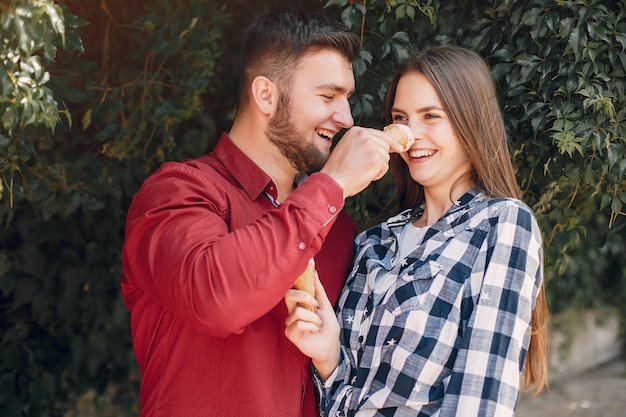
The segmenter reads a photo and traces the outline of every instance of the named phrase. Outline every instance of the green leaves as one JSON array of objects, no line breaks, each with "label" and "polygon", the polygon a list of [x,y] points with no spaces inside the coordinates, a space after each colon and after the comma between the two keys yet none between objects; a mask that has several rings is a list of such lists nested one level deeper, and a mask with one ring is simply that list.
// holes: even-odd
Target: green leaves
[{"label": "green leaves", "polygon": [[[560,309],[568,305],[559,297],[570,296],[573,304],[590,304],[603,297],[597,276],[615,262],[619,271],[626,269],[622,260],[598,259],[601,245],[607,242],[617,248],[624,248],[623,234],[616,233],[626,224],[626,68],[626,12],[624,3],[609,3],[598,0],[515,0],[451,2],[418,2],[406,0],[393,0],[384,2],[327,2],[343,7],[343,19],[363,35],[363,47],[372,57],[364,72],[359,66],[357,91],[368,99],[354,99],[355,121],[379,125],[389,78],[399,63],[416,51],[435,44],[457,43],[475,50],[488,59],[499,93],[514,162],[525,199],[535,210],[544,233],[547,276],[554,294],[550,303]],[[372,219],[383,204],[361,198],[351,202],[350,210],[362,219]],[[559,278],[567,273],[570,282],[586,290],[576,291]],[[598,269],[593,275],[584,263],[598,265]],[[429,22],[429,9],[437,19]]]},{"label": "green leaves", "polygon": [[[3,99],[0,102],[0,113],[2,117],[2,127],[10,136],[15,129],[23,129],[27,126],[41,124],[54,130],[59,119],[57,104],[50,89],[46,85],[51,78],[44,66],[42,59],[48,62],[54,59],[58,44],[64,45],[65,33],[64,15],[62,9],[51,0],[34,1],[30,0],[13,0],[0,16],[1,35],[0,52],[0,86]],[[73,23],[78,24],[79,20],[74,18]]]},{"label": "green leaves", "polygon": [[[492,55],[494,75],[500,84],[520,182],[524,186],[525,196],[539,215],[546,243],[546,269],[552,308],[557,311],[578,306],[588,306],[600,302],[622,303],[626,298],[625,290],[615,288],[624,266],[622,257],[609,258],[602,252],[624,247],[623,228],[625,223],[624,202],[626,155],[625,88],[623,35],[626,25],[623,7],[616,6],[610,10],[595,1],[583,8],[572,2],[543,2],[542,11],[535,20],[526,19],[500,48],[505,52]],[[529,52],[538,58],[535,75],[532,71],[522,72],[521,68]],[[542,31],[535,26],[556,10],[560,16]],[[524,35],[534,40],[523,52],[512,48]],[[519,7],[534,10],[530,5],[535,2],[523,2]],[[509,87],[516,79],[520,84],[515,88]],[[543,169],[534,169],[533,164],[541,164]]]},{"label": "green leaves", "polygon": [[571,157],[575,150],[581,155],[583,155],[583,149],[580,143],[584,141],[584,138],[576,136],[574,132],[570,130],[565,131],[562,127],[560,128],[554,127],[550,129],[558,132],[552,135],[553,140],[557,146],[559,151],[561,154],[566,153]]},{"label": "green leaves", "polygon": [[[205,152],[217,135],[217,118],[232,111],[233,91],[227,89],[235,71],[218,67],[226,29],[231,23],[223,6],[211,2],[174,0],[138,2],[112,0],[105,2],[67,3],[84,14],[80,19],[51,0],[16,0],[0,10],[2,28],[0,50],[0,216],[0,287],[2,330],[0,345],[0,414],[4,416],[39,415],[62,416],[82,392],[90,388],[99,395],[109,384],[120,384],[119,392],[126,392],[126,401],[137,402],[135,367],[128,331],[128,317],[119,294],[120,260],[124,221],[129,201],[149,171],[164,160],[179,159]],[[91,24],[79,33],[71,29],[85,26],[84,17]],[[69,115],[78,122],[73,127]]]},{"label": "green leaves", "polygon": [[382,127],[383,110],[382,105],[386,91],[386,87],[396,67],[407,60],[415,49],[416,41],[410,37],[416,34],[415,28],[431,30],[436,23],[435,10],[431,0],[420,1],[410,0],[400,0],[364,2],[360,1],[331,1],[326,2],[324,7],[337,6],[342,7],[340,15],[344,23],[361,35],[362,49],[361,55],[354,65],[354,70],[357,81],[357,96],[352,101],[352,108],[355,119],[364,124]]},{"label": "green leaves", "polygon": [[[511,31],[511,37],[500,46],[505,53],[493,53],[494,78],[502,83],[509,119],[516,118],[523,122],[529,122],[534,137],[554,145],[554,151],[546,151],[545,174],[551,178],[557,178],[564,172],[572,179],[570,188],[562,187],[563,198],[574,201],[581,184],[590,187],[589,193],[599,200],[611,189],[625,188],[624,175],[617,168],[626,155],[623,138],[625,126],[619,112],[624,109],[624,65],[614,65],[626,61],[623,56],[623,33],[626,26],[624,11],[612,10],[597,1],[582,3],[573,1],[557,2],[545,1],[540,3],[531,1],[518,4],[520,8],[526,8],[520,26]],[[525,33],[533,42],[526,50],[518,51],[514,58],[509,57],[513,42],[518,43]],[[514,147],[520,147],[524,141],[524,133],[518,129],[513,131]],[[596,200],[597,208],[601,210],[609,206]],[[589,169],[598,162],[604,165],[604,169]],[[614,218],[619,213],[611,209],[610,218]],[[541,183],[543,179],[536,177],[536,170],[534,182]],[[516,85],[522,88],[509,88]],[[564,218],[556,221],[568,221]]]},{"label": "green leaves", "polygon": [[[27,136],[41,126],[53,132],[61,120],[61,113],[69,117],[68,112],[60,112],[53,91],[48,87],[51,77],[46,67],[55,57],[58,44],[63,45],[65,38],[65,17],[61,7],[50,0],[13,0],[6,5],[0,14],[0,106],[0,135],[10,140],[0,142],[0,183],[0,200],[5,208],[12,209],[15,199],[21,198],[23,189],[19,176],[17,185],[15,175],[36,154],[33,139]],[[77,18],[73,18],[71,26],[79,26],[82,22]],[[78,46],[75,41],[71,46]]]},{"label": "green leaves", "polygon": [[[599,247],[589,246],[589,238],[605,241],[612,229],[624,224],[623,193],[625,188],[626,144],[623,139],[626,135],[624,81],[624,43],[622,38],[626,27],[623,5],[608,8],[598,1],[586,2],[526,1],[512,4],[511,17],[518,7],[525,10],[519,26],[507,28],[506,35],[490,57],[494,76],[500,87],[520,182],[524,187],[526,199],[534,206],[543,227],[547,252],[546,266],[554,297],[551,304],[563,309],[568,303],[554,300],[571,292],[566,283],[558,279],[564,274],[579,280],[576,285],[589,290],[578,293],[572,303],[592,304],[592,299],[607,297],[596,284],[590,284],[598,275],[576,276],[574,256],[588,259],[601,270],[602,262],[598,262]],[[502,36],[495,26],[506,28],[510,23],[505,17],[490,28],[492,39]],[[533,168],[540,163],[543,169]],[[588,251],[579,250],[583,245]],[[525,37],[533,42],[524,42]]]},{"label": "green leaves", "polygon": [[[137,47],[133,57],[140,65],[125,70],[129,72],[119,75],[132,81],[123,86],[113,85],[101,95],[103,102],[99,105],[96,97],[88,120],[92,123],[107,119],[111,124],[106,129],[112,134],[105,136],[102,151],[106,155],[122,161],[148,157],[152,167],[162,163],[175,148],[172,132],[184,121],[201,115],[203,110],[202,95],[206,93],[211,81],[215,75],[216,63],[221,54],[219,42],[230,22],[227,14],[218,10],[216,6],[198,1],[187,2],[171,1],[145,5],[146,13],[140,14],[130,25],[127,35]],[[137,102],[128,102],[128,92],[139,95]]]}]

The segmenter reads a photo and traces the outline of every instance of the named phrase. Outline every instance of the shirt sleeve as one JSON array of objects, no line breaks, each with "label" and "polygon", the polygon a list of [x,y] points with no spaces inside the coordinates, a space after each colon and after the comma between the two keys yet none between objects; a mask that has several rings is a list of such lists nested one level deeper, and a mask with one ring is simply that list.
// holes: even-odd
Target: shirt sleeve
[{"label": "shirt sleeve", "polygon": [[472,278],[473,308],[466,327],[461,329],[463,333],[451,376],[441,407],[440,417],[467,416],[513,416],[519,394],[520,375],[529,343],[531,318],[536,296],[543,279],[541,234],[532,212],[523,203],[510,201],[501,207],[494,227],[489,228],[487,242],[488,258],[483,273],[475,268]]},{"label": "shirt sleeve", "polygon": [[320,394],[319,401],[319,408],[323,416],[345,416],[354,390],[350,383],[351,367],[345,347],[341,346],[339,363],[335,371],[322,383],[314,367],[313,370],[314,381]]},{"label": "shirt sleeve", "polygon": [[196,169],[178,164],[177,169],[158,173],[146,181],[133,200],[128,216],[123,252],[124,285],[128,286],[125,301],[133,302],[134,293],[146,294],[202,332],[215,336],[224,336],[241,332],[243,328],[269,311],[279,302],[292,284],[298,271],[303,271],[308,260],[317,253],[343,205],[343,193],[340,186],[325,174],[313,174],[276,208],[269,208],[258,216],[259,208],[253,208],[250,222],[231,229],[228,221],[229,211],[227,193]]}]

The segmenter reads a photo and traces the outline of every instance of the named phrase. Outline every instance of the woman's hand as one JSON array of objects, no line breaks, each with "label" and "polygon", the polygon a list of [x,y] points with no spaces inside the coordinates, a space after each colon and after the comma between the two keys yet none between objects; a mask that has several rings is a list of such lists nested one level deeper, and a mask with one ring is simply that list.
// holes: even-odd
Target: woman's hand
[{"label": "woman's hand", "polygon": [[[316,299],[312,299],[310,295],[304,291],[292,289],[288,291],[285,297],[285,302],[289,313],[285,323],[286,327],[285,332],[286,337],[300,349],[302,353],[312,358],[315,368],[323,382],[332,374],[338,363],[340,350],[339,345],[339,334],[340,330],[333,307],[328,298],[318,276],[316,274]],[[297,305],[298,303],[316,306],[315,313]]]}]

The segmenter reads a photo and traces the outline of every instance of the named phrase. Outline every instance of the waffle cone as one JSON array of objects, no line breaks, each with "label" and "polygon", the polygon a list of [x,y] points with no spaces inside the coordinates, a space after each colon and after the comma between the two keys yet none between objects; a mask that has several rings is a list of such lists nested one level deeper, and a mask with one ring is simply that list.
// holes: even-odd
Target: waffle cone
[{"label": "waffle cone", "polygon": [[[315,264],[313,258],[311,258],[308,263],[306,268],[302,274],[297,278],[294,284],[293,288],[300,290],[306,291],[314,297],[315,295]],[[301,306],[310,310],[310,311],[314,311],[314,307],[307,305],[301,305]]]}]

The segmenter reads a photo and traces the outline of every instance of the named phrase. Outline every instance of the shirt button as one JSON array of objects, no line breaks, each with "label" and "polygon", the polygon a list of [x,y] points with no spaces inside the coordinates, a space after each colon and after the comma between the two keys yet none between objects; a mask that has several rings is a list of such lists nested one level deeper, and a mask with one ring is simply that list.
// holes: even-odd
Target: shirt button
[{"label": "shirt button", "polygon": [[300,250],[304,250],[306,247],[305,243],[304,242],[300,242],[298,243],[298,247]]},{"label": "shirt button", "polygon": [[337,212],[337,208],[335,206],[329,205],[328,207],[328,211],[333,214]]}]

